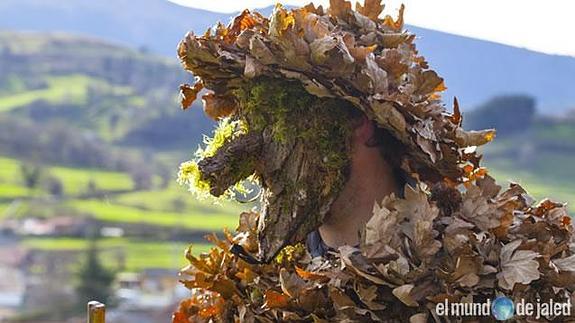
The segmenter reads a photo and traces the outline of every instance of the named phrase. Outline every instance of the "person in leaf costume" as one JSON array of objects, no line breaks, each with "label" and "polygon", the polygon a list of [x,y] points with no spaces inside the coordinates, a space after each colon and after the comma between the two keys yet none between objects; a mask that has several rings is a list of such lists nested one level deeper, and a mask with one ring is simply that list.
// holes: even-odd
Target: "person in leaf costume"
[{"label": "person in leaf costume", "polygon": [[[181,86],[182,106],[187,109],[201,92],[205,113],[219,122],[213,136],[192,160],[180,165],[179,180],[199,196],[234,196],[245,179],[259,182],[261,210],[241,213],[236,233],[224,231],[224,238],[208,237],[216,246],[209,252],[194,257],[190,248],[185,255],[191,264],[181,271],[183,284],[192,291],[173,315],[173,322],[406,322],[493,321],[492,317],[441,317],[434,308],[442,302],[484,302],[502,295],[529,302],[552,299],[556,302],[575,302],[575,243],[571,221],[564,204],[545,200],[535,204],[522,187],[513,183],[503,190],[481,165],[476,148],[494,139],[495,130],[465,131],[456,99],[451,114],[442,105],[440,92],[446,89],[443,80],[416,51],[413,34],[403,30],[403,5],[398,18],[380,17],[383,7],[379,0],[366,0],[363,5],[341,0],[331,0],[329,8],[311,5],[289,10],[278,4],[269,18],[244,9],[227,27],[220,23],[202,35],[187,34],[177,49],[184,68],[195,75],[195,84]],[[574,320],[574,316],[546,316],[539,320],[559,322]],[[529,317],[515,317],[517,321],[535,321]]]}]

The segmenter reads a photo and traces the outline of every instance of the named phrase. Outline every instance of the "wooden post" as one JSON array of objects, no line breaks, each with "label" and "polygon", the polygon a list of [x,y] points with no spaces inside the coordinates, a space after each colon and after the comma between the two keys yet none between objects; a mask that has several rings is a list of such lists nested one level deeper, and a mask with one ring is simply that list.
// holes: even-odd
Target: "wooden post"
[{"label": "wooden post", "polygon": [[87,303],[87,308],[88,316],[87,323],[105,323],[105,304],[103,304],[97,301],[91,301]]}]

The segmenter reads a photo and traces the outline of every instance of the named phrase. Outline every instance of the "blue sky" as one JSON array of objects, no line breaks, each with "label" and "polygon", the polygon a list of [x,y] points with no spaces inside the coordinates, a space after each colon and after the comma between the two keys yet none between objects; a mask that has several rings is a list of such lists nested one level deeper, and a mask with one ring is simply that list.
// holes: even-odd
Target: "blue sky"
[{"label": "blue sky", "polygon": [[[575,56],[575,20],[572,16],[575,12],[575,0],[549,0],[543,1],[525,0],[388,0],[383,1],[386,5],[384,13],[396,16],[401,3],[406,4],[405,19],[408,24],[481,39],[488,40],[547,53],[568,55]],[[275,4],[277,1],[259,0],[168,0],[182,5],[214,11],[223,12],[230,12],[239,11],[246,7],[251,8],[259,8]],[[305,5],[311,0],[284,0],[282,4]],[[313,1],[317,5],[329,5],[329,0]]]}]

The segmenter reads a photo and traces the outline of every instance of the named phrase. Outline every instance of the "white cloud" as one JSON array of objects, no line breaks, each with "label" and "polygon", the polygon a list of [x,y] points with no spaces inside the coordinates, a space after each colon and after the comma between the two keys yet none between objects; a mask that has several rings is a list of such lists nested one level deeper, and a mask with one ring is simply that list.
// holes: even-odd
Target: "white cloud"
[{"label": "white cloud", "polygon": [[[483,0],[479,1],[451,0],[387,0],[385,12],[395,16],[401,3],[406,5],[405,17],[406,23],[418,26],[481,39],[488,40],[548,53],[575,56],[575,19],[571,18],[575,10],[575,1],[567,0],[549,0],[545,1],[523,0]],[[176,3],[192,7],[221,12],[230,12],[239,11],[245,8],[259,8],[275,4],[275,1],[261,0],[168,0]],[[299,5],[305,5],[311,0],[284,0],[282,4]],[[317,5],[321,4],[325,6],[329,4],[329,0],[313,1]]]}]

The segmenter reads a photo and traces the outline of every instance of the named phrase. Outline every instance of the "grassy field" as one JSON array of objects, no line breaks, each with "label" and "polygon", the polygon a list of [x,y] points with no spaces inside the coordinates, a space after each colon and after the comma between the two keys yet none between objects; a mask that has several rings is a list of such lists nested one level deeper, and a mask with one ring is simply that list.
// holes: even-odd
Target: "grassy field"
[{"label": "grassy field", "polygon": [[125,173],[88,169],[80,169],[60,167],[52,167],[48,169],[48,173],[58,178],[62,181],[66,193],[71,195],[84,192],[92,180],[98,190],[111,191],[121,191],[133,189],[133,183],[131,177]]},{"label": "grassy field", "polygon": [[[43,170],[43,176],[53,176],[59,179],[63,183],[65,195],[76,195],[83,194],[87,189],[90,182],[92,181],[98,190],[111,191],[123,191],[133,189],[133,183],[131,177],[126,173],[89,169],[82,169],[62,167],[56,167],[46,166]],[[26,190],[23,184],[23,180],[20,168],[21,162],[13,158],[0,157],[0,197],[12,194],[12,196],[21,195],[22,190]]]},{"label": "grassy field", "polygon": [[98,81],[82,75],[70,75],[72,76],[54,77],[50,77],[46,78],[47,87],[40,89],[24,91],[10,95],[4,96],[0,99],[0,112],[7,111],[26,105],[38,100],[43,100],[52,103],[69,103],[80,104],[85,102],[88,86],[92,84],[98,83]]},{"label": "grassy field", "polygon": [[144,210],[132,207],[122,205],[114,204],[108,201],[94,200],[76,200],[69,203],[68,205],[80,211],[94,215],[94,217],[100,220],[110,222],[135,223],[139,223],[155,225],[167,227],[183,227],[191,229],[206,230],[220,230],[224,227],[228,227],[232,229],[237,225],[237,213],[230,213],[218,211],[217,206],[207,212],[205,206],[201,206],[195,211],[186,211],[181,213],[165,211]]},{"label": "grassy field", "polygon": [[[30,192],[24,185],[20,169],[20,161],[5,157],[0,157],[0,217],[2,217],[14,199],[20,199],[18,212],[10,214],[17,216],[28,215],[31,210],[43,216],[53,216],[61,214],[62,210],[68,210],[66,214],[78,214],[91,215],[100,220],[108,222],[156,225],[160,228],[173,227],[219,232],[225,227],[232,229],[236,227],[240,207],[229,203],[215,205],[209,202],[197,202],[185,189],[174,184],[164,190],[142,191],[130,191],[133,186],[130,176],[124,173],[89,169],[81,169],[44,165],[44,176],[53,176],[59,178],[64,186],[64,196],[61,201],[55,200],[48,202],[37,199],[47,197],[48,193],[42,186]],[[135,271],[150,267],[169,268],[176,269],[186,264],[183,253],[188,244],[180,242],[129,239],[121,238],[106,238],[99,241],[98,245],[102,250],[102,257],[106,265],[113,267],[117,266],[119,257],[124,254],[127,269]],[[60,250],[81,250],[87,248],[86,240],[74,238],[25,238],[22,243],[26,247],[37,250],[55,251]],[[104,199],[86,199],[79,197],[86,192],[89,181],[93,181],[98,189],[108,191]],[[197,244],[193,252],[202,252],[208,249],[208,244]]]},{"label": "grassy field", "polygon": [[[0,97],[0,112],[6,112],[29,104],[35,101],[41,100],[53,104],[72,104],[79,105],[85,103],[87,99],[89,87],[95,88],[106,93],[117,95],[129,95],[133,94],[133,90],[129,87],[125,86],[112,86],[103,80],[83,75],[72,74],[63,76],[47,76],[45,79],[46,87],[32,90],[22,89]],[[134,104],[141,104],[141,102],[135,102],[140,99],[133,96]]]},{"label": "grassy field", "polygon": [[29,190],[22,186],[10,183],[1,183],[0,186],[0,199],[13,199],[27,196],[29,194]]},{"label": "grassy field", "polygon": [[[206,202],[197,201],[183,188],[175,184],[164,190],[144,191],[135,191],[116,195],[114,191],[129,191],[133,186],[130,176],[124,173],[89,169],[82,169],[48,166],[44,171],[46,175],[54,176],[60,179],[64,186],[65,198],[60,205],[74,209],[81,213],[89,214],[100,220],[110,222],[135,223],[142,223],[161,226],[182,226],[186,228],[202,230],[219,230],[224,227],[234,228],[237,223],[238,206],[227,203],[216,205]],[[13,198],[26,197],[31,193],[24,187],[20,172],[20,162],[10,158],[0,158],[0,202],[7,203]],[[110,191],[104,199],[80,199],[76,197],[86,192],[90,181],[94,182],[98,190]],[[48,194],[40,188],[32,193],[36,197]]]},{"label": "grassy field", "polygon": [[113,202],[122,205],[134,207],[149,210],[159,211],[183,209],[187,213],[221,214],[222,213],[237,213],[239,205],[233,202],[224,202],[217,204],[208,201],[197,201],[185,188],[174,183],[175,184],[164,190],[141,191],[125,193],[114,196]]},{"label": "grassy field", "polygon": [[[183,255],[189,245],[185,243],[173,242],[140,240],[119,238],[99,239],[97,245],[102,259],[107,266],[113,268],[118,268],[123,261],[126,271],[138,271],[147,268],[156,268],[179,269],[187,264]],[[46,251],[55,250],[85,250],[88,246],[87,240],[76,238],[30,238],[22,241],[23,246],[35,250],[42,250]],[[192,249],[195,254],[209,250],[210,246],[207,244],[194,244]]]}]

